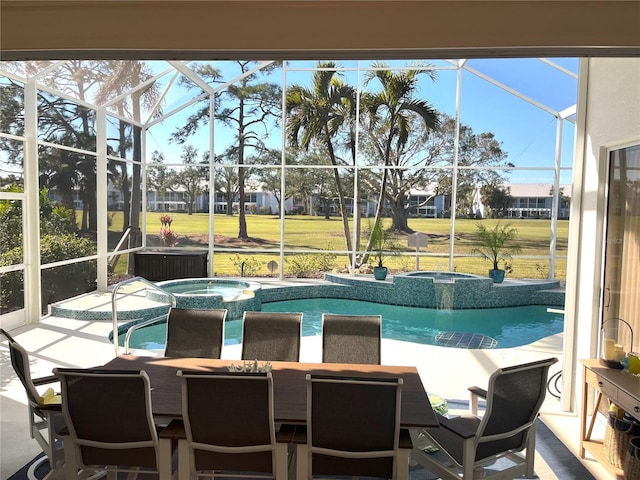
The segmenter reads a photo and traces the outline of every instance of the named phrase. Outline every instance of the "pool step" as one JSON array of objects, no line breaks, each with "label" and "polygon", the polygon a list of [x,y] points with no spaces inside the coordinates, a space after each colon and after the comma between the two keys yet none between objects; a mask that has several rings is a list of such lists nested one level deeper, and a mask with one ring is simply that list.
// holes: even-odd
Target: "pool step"
[{"label": "pool step", "polygon": [[[82,320],[91,320],[112,321],[112,292],[92,292],[80,296],[58,302],[51,305],[51,316]],[[167,313],[169,305],[147,298],[143,292],[139,294],[129,295],[118,299],[118,321],[128,321],[146,318],[151,318]]]}]

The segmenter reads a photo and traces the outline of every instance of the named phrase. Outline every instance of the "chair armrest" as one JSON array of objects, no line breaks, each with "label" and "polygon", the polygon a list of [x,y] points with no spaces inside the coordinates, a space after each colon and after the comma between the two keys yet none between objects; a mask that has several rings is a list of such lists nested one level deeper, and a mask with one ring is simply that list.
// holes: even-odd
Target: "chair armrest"
[{"label": "chair armrest", "polygon": [[36,386],[44,385],[52,383],[59,382],[59,378],[55,375],[50,375],[52,376],[43,377],[35,379],[32,379],[32,383]]},{"label": "chair armrest", "polygon": [[487,390],[481,388],[476,386],[473,386],[468,388],[469,392],[473,395],[484,398],[486,399],[487,395]]},{"label": "chair armrest", "polygon": [[486,390],[476,386],[473,386],[468,388],[470,395],[469,409],[469,413],[473,415],[478,415],[478,399],[480,398],[487,399],[487,392]]},{"label": "chair armrest", "polygon": [[463,439],[471,438],[475,436],[476,432],[471,430],[456,422],[455,417],[451,419],[440,415],[436,415],[440,424],[440,428],[444,428],[450,431]]}]

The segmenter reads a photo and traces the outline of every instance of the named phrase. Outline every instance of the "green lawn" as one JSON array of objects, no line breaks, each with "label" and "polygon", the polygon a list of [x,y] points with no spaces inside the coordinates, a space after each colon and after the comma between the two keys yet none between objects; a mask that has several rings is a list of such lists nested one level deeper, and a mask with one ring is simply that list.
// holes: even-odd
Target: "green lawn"
[{"label": "green lawn", "polygon": [[[270,215],[246,215],[248,235],[255,241],[247,243],[237,243],[238,216],[215,215],[214,228],[217,247],[243,249],[238,253],[219,252],[214,256],[214,270],[217,275],[239,275],[239,263],[256,264],[256,275],[268,275],[267,263],[272,260],[279,262],[278,253],[252,253],[259,249],[279,249],[280,229],[279,217]],[[547,278],[549,267],[548,261],[551,233],[551,220],[502,220],[511,224],[518,230],[518,242],[522,247],[522,253],[512,260],[513,273],[509,276],[517,278]],[[284,226],[285,250],[342,250],[346,249],[340,217],[332,217],[328,220],[315,216],[294,216],[286,216]],[[420,270],[449,270],[448,256],[450,247],[450,219],[411,218],[408,223],[412,229],[429,234],[429,245],[420,251],[428,255],[420,259]],[[478,220],[458,219],[456,225],[454,248],[454,271],[486,275],[490,265],[469,253],[474,246],[473,236]],[[179,247],[199,246],[206,247],[208,243],[208,213],[193,214],[175,213],[171,229],[178,235]],[[392,237],[402,254],[390,256],[385,263],[393,270],[415,270],[415,248],[407,246],[407,235],[399,234]],[[558,221],[556,253],[560,257],[556,261],[555,278],[565,279],[568,230],[568,221]],[[305,269],[300,264],[318,260],[318,252],[314,252],[313,256],[298,254],[287,255],[285,270],[293,269],[293,275]],[[148,245],[158,245],[158,234],[161,226],[159,213],[147,213]],[[114,211],[111,215],[110,231],[122,231],[122,214]],[[346,268],[349,262],[346,255],[338,255],[333,262],[325,255],[323,259],[337,268]],[[364,240],[370,225],[370,219],[363,219],[361,228]],[[489,226],[495,225],[496,220],[486,219],[480,221]],[[200,243],[194,244],[195,238]]]}]

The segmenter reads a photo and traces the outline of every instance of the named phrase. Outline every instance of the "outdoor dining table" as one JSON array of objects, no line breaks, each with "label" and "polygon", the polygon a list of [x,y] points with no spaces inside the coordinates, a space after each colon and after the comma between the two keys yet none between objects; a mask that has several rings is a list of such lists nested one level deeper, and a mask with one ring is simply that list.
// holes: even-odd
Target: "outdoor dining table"
[{"label": "outdoor dining table", "polygon": [[[438,427],[439,423],[430,403],[429,398],[416,367],[360,364],[283,362],[273,361],[271,367],[273,382],[274,421],[279,424],[293,426],[306,424],[306,374],[362,378],[403,378],[401,401],[400,428],[405,434],[401,435],[401,443],[406,445],[400,449],[398,461],[407,466],[398,470],[398,480],[409,480],[409,462],[408,429]],[[152,412],[155,418],[165,418],[171,421],[168,427],[164,429],[160,439],[160,450],[159,479],[166,480],[172,479],[171,456],[172,443],[185,436],[182,424],[182,407],[181,382],[177,374],[178,370],[227,372],[232,365],[238,367],[245,363],[241,360],[137,356],[121,355],[103,365],[95,368],[101,370],[144,370],[148,375],[152,391]],[[291,441],[296,443],[292,434]]]},{"label": "outdoor dining table", "polygon": [[[306,423],[306,374],[319,375],[335,375],[362,378],[403,378],[402,390],[400,427],[404,429],[435,427],[439,425],[416,367],[406,366],[323,363],[281,362],[271,361],[274,391],[274,419],[276,423],[302,425]],[[155,417],[182,418],[182,410],[181,383],[176,374],[178,370],[210,371],[227,371],[232,364],[236,366],[242,365],[244,361],[220,359],[192,358],[178,358],[120,355],[99,368],[106,370],[145,370],[149,377],[152,390],[152,410]]]}]

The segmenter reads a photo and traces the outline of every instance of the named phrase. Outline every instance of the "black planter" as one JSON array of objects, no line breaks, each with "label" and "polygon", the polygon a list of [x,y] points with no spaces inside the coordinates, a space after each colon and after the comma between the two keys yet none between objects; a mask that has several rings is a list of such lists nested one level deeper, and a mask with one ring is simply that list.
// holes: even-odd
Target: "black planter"
[{"label": "black planter", "polygon": [[388,271],[387,267],[381,267],[377,266],[375,267],[374,268],[374,278],[377,280],[385,280],[387,275]]}]

